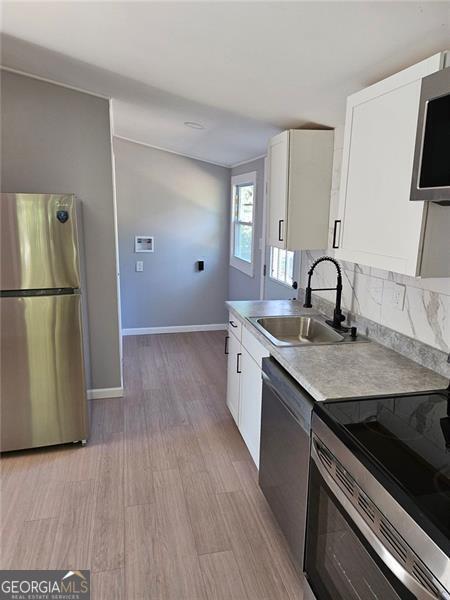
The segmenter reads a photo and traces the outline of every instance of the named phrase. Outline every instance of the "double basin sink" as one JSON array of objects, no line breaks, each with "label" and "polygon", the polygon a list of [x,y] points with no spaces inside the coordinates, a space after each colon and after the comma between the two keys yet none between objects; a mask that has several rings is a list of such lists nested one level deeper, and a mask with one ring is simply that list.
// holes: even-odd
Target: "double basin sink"
[{"label": "double basin sink", "polygon": [[349,333],[344,331],[341,333],[329,326],[322,315],[318,314],[316,315],[295,315],[252,317],[248,318],[251,323],[267,338],[276,346],[299,346],[333,344],[364,342],[369,342],[368,338],[359,334],[353,339]]}]

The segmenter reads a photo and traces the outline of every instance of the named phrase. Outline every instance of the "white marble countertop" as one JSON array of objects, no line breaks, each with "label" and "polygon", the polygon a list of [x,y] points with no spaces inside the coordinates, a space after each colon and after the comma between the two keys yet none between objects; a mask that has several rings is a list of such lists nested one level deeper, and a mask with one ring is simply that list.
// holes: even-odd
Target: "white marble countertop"
[{"label": "white marble countertop", "polygon": [[274,301],[230,301],[226,303],[229,310],[252,332],[278,362],[290,373],[292,377],[318,401],[333,399],[382,395],[389,395],[440,390],[448,387],[448,380],[435,372],[374,341],[363,343],[293,347],[276,347],[246,318],[260,316],[275,316],[295,314],[318,313],[317,309],[304,309],[299,301],[286,300]]}]

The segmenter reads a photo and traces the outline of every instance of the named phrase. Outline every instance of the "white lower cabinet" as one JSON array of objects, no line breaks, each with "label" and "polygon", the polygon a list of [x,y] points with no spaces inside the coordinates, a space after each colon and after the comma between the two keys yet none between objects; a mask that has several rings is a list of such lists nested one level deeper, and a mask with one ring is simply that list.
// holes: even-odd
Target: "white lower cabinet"
[{"label": "white lower cabinet", "polygon": [[241,367],[242,373],[240,383],[240,399],[239,422],[239,430],[256,465],[259,469],[260,440],[261,418],[262,390],[262,385],[261,368],[244,348],[242,348]]},{"label": "white lower cabinet", "polygon": [[259,469],[262,388],[261,361],[264,356],[269,356],[269,352],[264,347],[247,329],[242,328],[242,344],[230,329],[227,342],[228,360],[227,389],[227,405],[234,419],[256,465]]},{"label": "white lower cabinet", "polygon": [[240,391],[240,372],[239,363],[241,359],[241,343],[230,331],[227,342],[228,352],[227,379],[227,405],[237,425],[239,426],[239,413]]}]

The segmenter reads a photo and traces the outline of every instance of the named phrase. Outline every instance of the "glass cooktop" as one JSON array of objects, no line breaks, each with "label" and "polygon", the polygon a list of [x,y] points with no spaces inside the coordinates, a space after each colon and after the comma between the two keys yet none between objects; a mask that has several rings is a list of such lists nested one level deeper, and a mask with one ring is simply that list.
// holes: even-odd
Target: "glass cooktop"
[{"label": "glass cooktop", "polygon": [[450,541],[450,392],[444,391],[427,394],[321,403],[319,411],[329,415],[341,431],[367,455],[383,471],[400,486],[421,516],[432,523],[448,542]]}]

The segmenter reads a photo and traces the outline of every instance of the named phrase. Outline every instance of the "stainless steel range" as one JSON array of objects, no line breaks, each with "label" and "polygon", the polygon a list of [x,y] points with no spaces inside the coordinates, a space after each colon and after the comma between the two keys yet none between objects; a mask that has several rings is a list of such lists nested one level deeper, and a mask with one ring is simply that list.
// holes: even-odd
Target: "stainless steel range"
[{"label": "stainless steel range", "polygon": [[322,600],[381,599],[412,599],[429,600],[450,598],[450,399],[448,391],[427,394],[332,402],[315,405],[313,416],[306,545],[304,566],[309,596]]}]

